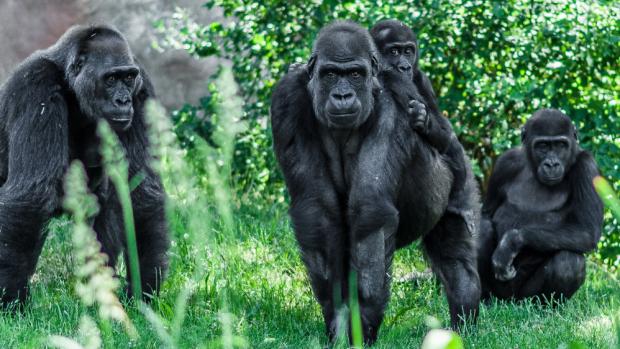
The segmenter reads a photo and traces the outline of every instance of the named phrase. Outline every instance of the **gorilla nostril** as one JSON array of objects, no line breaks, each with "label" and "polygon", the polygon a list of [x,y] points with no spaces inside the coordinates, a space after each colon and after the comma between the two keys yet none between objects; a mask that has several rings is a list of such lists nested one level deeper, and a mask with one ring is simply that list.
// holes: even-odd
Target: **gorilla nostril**
[{"label": "gorilla nostril", "polygon": [[557,168],[560,164],[559,162],[546,162],[544,165],[545,167],[549,169],[553,169]]},{"label": "gorilla nostril", "polygon": [[129,97],[118,97],[114,99],[116,106],[125,106],[129,104],[131,100]]},{"label": "gorilla nostril", "polygon": [[411,66],[399,66],[398,69],[402,72],[407,72],[411,70]]},{"label": "gorilla nostril", "polygon": [[351,92],[347,92],[343,93],[335,93],[332,95],[334,99],[335,99],[340,102],[345,102],[353,98],[353,93]]}]

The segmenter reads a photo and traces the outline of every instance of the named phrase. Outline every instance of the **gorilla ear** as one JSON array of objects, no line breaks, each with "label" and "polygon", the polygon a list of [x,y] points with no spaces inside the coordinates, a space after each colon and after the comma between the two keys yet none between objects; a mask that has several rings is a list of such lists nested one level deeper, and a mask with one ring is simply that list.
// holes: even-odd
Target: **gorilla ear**
[{"label": "gorilla ear", "polygon": [[576,142],[580,141],[579,140],[578,135],[578,131],[575,125],[572,125],[573,129],[573,135],[575,139]]},{"label": "gorilla ear", "polygon": [[84,54],[80,54],[71,65],[70,64],[69,70],[72,74],[74,76],[78,75],[82,69],[86,61],[86,57]]},{"label": "gorilla ear", "polygon": [[378,76],[379,68],[379,63],[376,55],[375,54],[371,54],[371,62],[372,76],[374,77]]},{"label": "gorilla ear", "polygon": [[315,53],[313,53],[310,57],[307,64],[307,70],[309,78],[312,78],[317,57]]}]

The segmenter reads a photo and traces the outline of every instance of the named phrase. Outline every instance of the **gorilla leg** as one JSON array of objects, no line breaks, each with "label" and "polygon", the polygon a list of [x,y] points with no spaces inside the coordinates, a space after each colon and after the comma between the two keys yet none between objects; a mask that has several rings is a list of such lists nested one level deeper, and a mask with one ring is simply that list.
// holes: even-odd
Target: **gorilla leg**
[{"label": "gorilla leg", "polygon": [[474,183],[473,174],[468,166],[470,162],[464,151],[463,147],[454,134],[452,134],[452,139],[445,153],[444,157],[447,161],[448,165],[453,176],[453,181],[450,193],[447,211],[453,213],[462,217],[470,231],[474,231],[477,224],[476,220],[477,218],[472,203],[472,197],[476,197],[475,202],[479,201],[478,196],[477,189]]},{"label": "gorilla leg", "polygon": [[492,284],[494,283],[493,276],[493,271],[491,267],[491,257],[497,244],[495,233],[491,221],[487,219],[483,218],[480,223],[479,234],[476,240],[477,258],[478,271],[481,283],[481,298],[484,300],[489,299],[492,288]]},{"label": "gorilla leg", "polygon": [[381,199],[366,201],[360,205],[355,205],[353,210],[356,214],[352,216],[352,228],[351,269],[357,271],[358,281],[358,293],[364,338],[365,344],[371,344],[376,341],[379,327],[383,319],[385,308],[389,298],[390,283],[389,272],[395,248],[395,235],[398,224],[398,212],[395,207],[387,203],[381,204]]},{"label": "gorilla leg", "polygon": [[[1,117],[13,117],[10,124],[5,126],[8,137],[4,140],[8,145],[7,178],[0,190],[0,288],[4,290],[0,299],[3,304],[18,299],[22,301],[26,299],[28,279],[34,272],[45,236],[42,232],[43,227],[60,206],[62,178],[68,165],[68,153],[66,106],[58,93],[54,92],[57,87],[42,83],[28,90],[29,100],[27,104],[17,99],[11,102],[11,108],[7,114]],[[36,76],[46,77],[42,73]]]},{"label": "gorilla leg", "polygon": [[292,204],[289,212],[292,219],[297,240],[300,247],[302,259],[306,267],[314,294],[321,307],[328,335],[332,341],[338,333],[339,326],[344,325],[337,323],[337,308],[344,300],[346,292],[346,277],[344,269],[346,257],[345,246],[345,237],[340,216],[340,210],[336,203],[331,201],[329,197],[323,197],[322,201],[309,199],[301,200]]},{"label": "gorilla leg", "polygon": [[0,298],[3,306],[15,300],[25,301],[28,291],[28,281],[34,272],[46,236],[42,231],[45,224],[52,215],[53,211],[50,207],[58,204],[60,195],[54,193],[52,198],[41,196],[33,196],[31,192],[15,192],[9,186],[5,186],[0,189],[0,287],[2,294]]},{"label": "gorilla leg", "polygon": [[132,199],[136,228],[136,235],[140,269],[142,290],[144,295],[156,295],[158,292],[165,273],[168,267],[168,258],[167,253],[170,243],[167,231],[167,223],[165,215],[165,196],[158,180],[147,177],[141,184],[132,194]]},{"label": "gorilla leg", "polygon": [[556,301],[561,297],[565,300],[571,298],[584,282],[586,274],[585,267],[585,258],[582,254],[566,251],[559,251],[552,256],[547,262],[541,265],[523,285],[518,293],[516,298],[523,298],[537,296],[549,301],[554,297]]},{"label": "gorilla leg", "polygon": [[97,235],[97,239],[101,244],[101,249],[108,257],[108,265],[115,270],[118,257],[123,248],[125,240],[123,218],[121,214],[122,210],[115,191],[107,181],[105,181],[97,194],[100,207],[100,211],[94,221],[94,229]]},{"label": "gorilla leg", "polygon": [[475,321],[477,317],[481,290],[479,277],[476,266],[476,254],[473,239],[465,221],[459,216],[446,212],[434,229],[424,238],[423,243],[426,252],[430,260],[432,268],[444,286],[447,295],[450,311],[452,328],[459,329],[465,321]]}]

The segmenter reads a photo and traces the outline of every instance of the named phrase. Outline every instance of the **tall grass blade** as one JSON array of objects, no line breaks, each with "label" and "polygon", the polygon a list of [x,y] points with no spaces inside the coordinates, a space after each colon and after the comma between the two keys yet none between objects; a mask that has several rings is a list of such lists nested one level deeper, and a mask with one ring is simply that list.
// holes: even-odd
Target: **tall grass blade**
[{"label": "tall grass blade", "polygon": [[363,348],[363,336],[361,316],[359,302],[358,298],[357,275],[355,271],[352,271],[349,275],[349,304],[351,316],[351,335],[353,348],[357,348],[359,349]]},{"label": "tall grass blade", "polygon": [[118,138],[106,121],[100,120],[97,131],[101,141],[101,147],[100,149],[103,161],[104,170],[112,182],[115,188],[122,208],[125,232],[127,243],[127,253],[129,261],[129,267],[133,297],[141,298],[142,294],[138,252],[136,238],[133,210],[130,193],[128,164],[126,159],[124,150]]},{"label": "tall grass blade", "polygon": [[593,181],[595,189],[605,204],[616,218],[616,219],[620,220],[620,201],[614,191],[610,184],[601,176],[597,176]]}]

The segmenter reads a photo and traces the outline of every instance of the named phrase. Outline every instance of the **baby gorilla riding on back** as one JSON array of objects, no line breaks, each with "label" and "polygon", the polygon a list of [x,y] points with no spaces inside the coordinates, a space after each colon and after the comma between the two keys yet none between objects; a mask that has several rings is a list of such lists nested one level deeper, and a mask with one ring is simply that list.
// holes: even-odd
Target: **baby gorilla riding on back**
[{"label": "baby gorilla riding on back", "polygon": [[[274,146],[291,198],[290,216],[316,298],[321,305],[328,333],[332,339],[343,324],[338,323],[337,310],[338,304],[346,304],[350,286],[358,289],[363,335],[367,343],[375,342],[389,296],[390,271],[394,250],[420,238],[434,271],[445,286],[450,308],[452,327],[459,327],[464,320],[476,318],[480,292],[471,228],[457,215],[446,210],[454,180],[446,158],[413,131],[407,110],[394,101],[392,94],[383,91],[379,81],[379,65],[374,44],[367,30],[351,22],[337,22],[322,29],[315,43],[313,52],[305,69],[292,69],[283,77],[274,90],[271,109]],[[468,173],[463,184],[471,195],[463,202],[474,215],[478,205],[473,177]],[[358,277],[357,284],[349,285],[348,277],[354,271]]]}]

